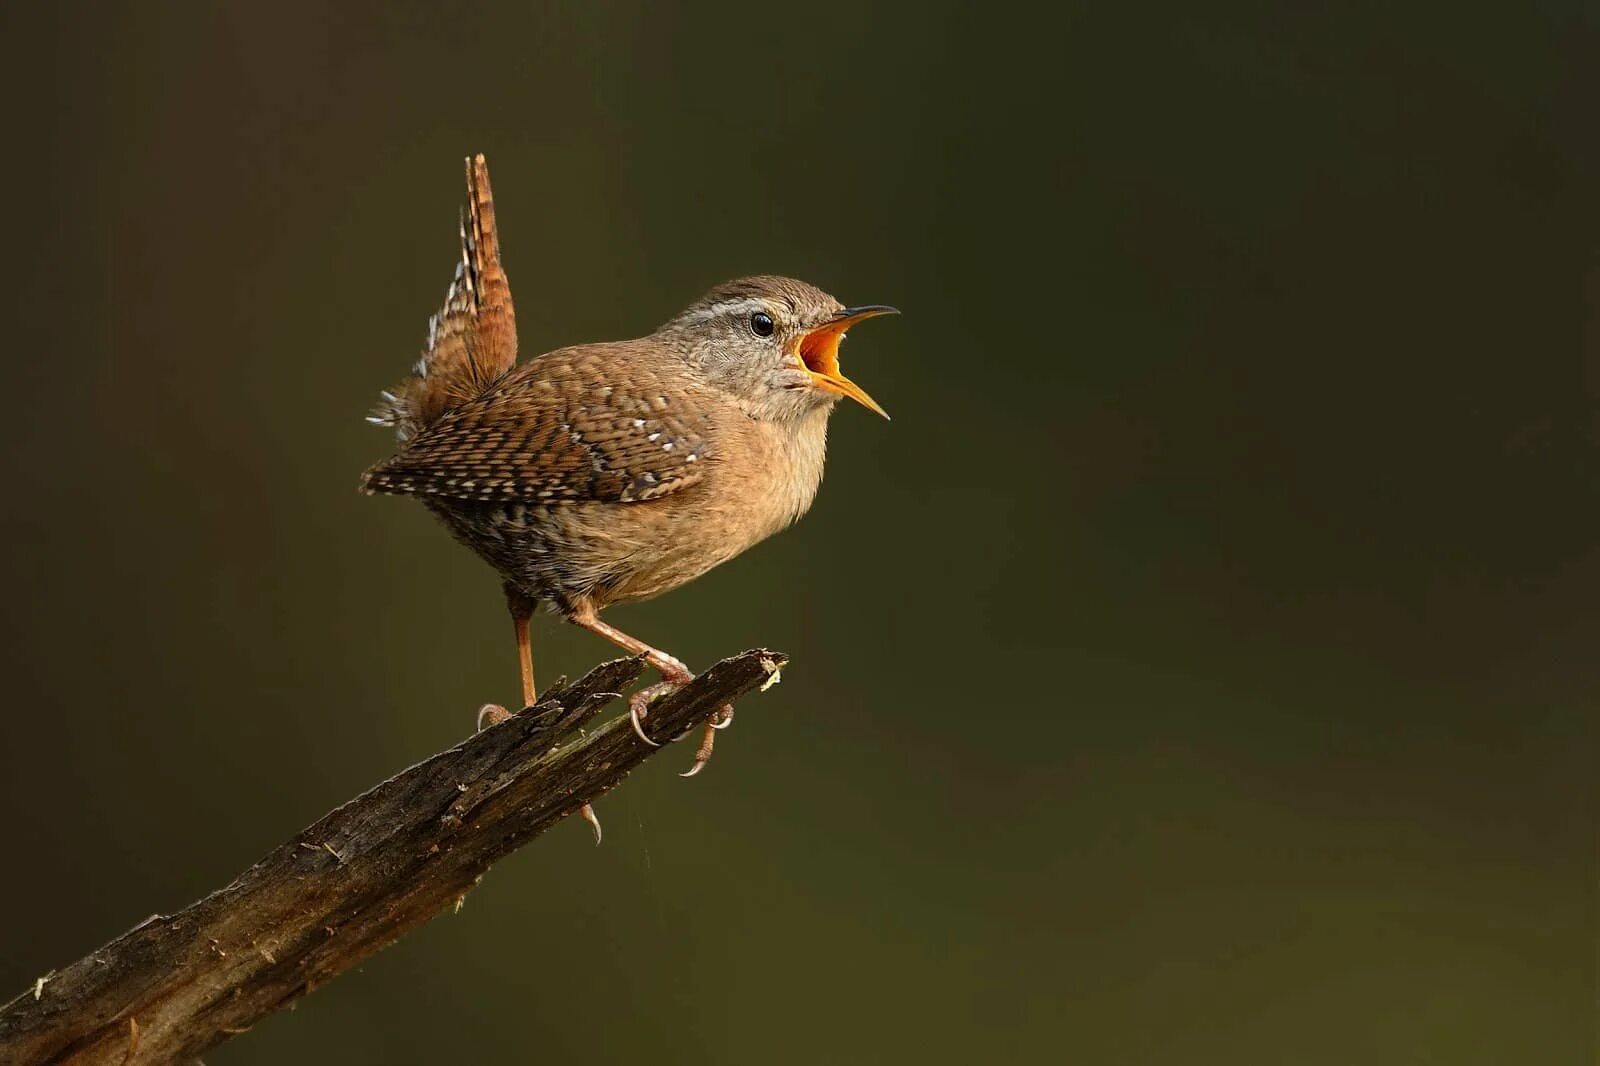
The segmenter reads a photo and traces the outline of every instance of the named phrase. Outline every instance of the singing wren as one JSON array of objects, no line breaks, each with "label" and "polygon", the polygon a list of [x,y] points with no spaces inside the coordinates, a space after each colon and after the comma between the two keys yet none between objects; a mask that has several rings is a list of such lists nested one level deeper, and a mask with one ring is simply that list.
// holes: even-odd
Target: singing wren
[{"label": "singing wren", "polygon": [[[487,166],[482,155],[466,160],[467,204],[460,223],[461,257],[441,310],[429,322],[426,344],[412,375],[385,394],[369,421],[395,428],[401,450],[362,475],[363,492],[415,496],[503,577],[518,649],[524,706],[536,699],[528,626],[538,602],[650,663],[663,678],[629,700],[635,730],[653,744],[639,724],[652,696],[693,676],[679,659],[602,621],[601,612],[610,605],[646,599],[677,588],[786,527],[808,511],[822,478],[828,420],[839,398],[848,397],[882,415],[884,409],[840,371],[839,347],[849,327],[895,310],[883,305],[847,307],[809,283],[778,276],[747,277],[717,286],[651,334],[637,339],[559,348],[517,364],[516,316],[500,250]],[[715,729],[727,723],[731,707],[709,720],[689,776],[705,766]]]}]

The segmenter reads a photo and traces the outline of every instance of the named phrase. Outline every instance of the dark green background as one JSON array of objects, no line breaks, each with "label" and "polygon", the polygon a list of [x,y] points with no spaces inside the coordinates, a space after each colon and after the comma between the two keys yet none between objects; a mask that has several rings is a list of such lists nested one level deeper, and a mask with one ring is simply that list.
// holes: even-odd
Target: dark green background
[{"label": "dark green background", "polygon": [[[697,664],[757,643],[794,656],[782,687],[748,702],[706,775],[681,782],[687,745],[656,759],[601,805],[606,845],[570,824],[495,869],[464,907],[208,1057],[214,1064],[514,1062],[788,1063],[1577,1063],[1593,1060],[1600,533],[1592,161],[1596,20],[1530,5],[990,5],[442,6],[367,4],[8,11],[3,485],[5,878],[0,878],[0,983],[7,995],[138,921],[209,891],[328,807],[464,735],[480,702],[513,699],[517,677],[495,579],[411,502],[358,497],[355,477],[392,443],[361,416],[413,358],[452,268],[463,154],[489,154],[525,351],[644,333],[718,279],[759,270],[801,275],[850,302],[893,302],[906,313],[853,334],[847,367],[896,417],[839,411],[826,486],[802,525],[676,594],[612,618]],[[576,674],[612,652],[593,637],[541,617],[535,631],[542,672]]]}]

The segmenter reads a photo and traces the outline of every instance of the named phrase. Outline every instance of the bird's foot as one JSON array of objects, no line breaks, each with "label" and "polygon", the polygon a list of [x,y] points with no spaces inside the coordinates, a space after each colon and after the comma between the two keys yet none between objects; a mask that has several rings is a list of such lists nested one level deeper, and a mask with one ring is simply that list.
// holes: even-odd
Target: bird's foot
[{"label": "bird's foot", "polygon": [[710,760],[713,750],[716,732],[732,724],[734,710],[731,704],[725,704],[708,718],[703,728],[701,742],[696,752],[693,765],[679,777],[692,777],[698,774]]},{"label": "bird's foot", "polygon": [[656,747],[662,746],[646,734],[641,723],[648,714],[649,704],[657,698],[692,680],[694,675],[682,662],[657,651],[654,655],[646,654],[647,660],[661,673],[663,680],[636,691],[629,699],[630,720],[635,734],[648,745]]},{"label": "bird's foot", "polygon": [[501,705],[491,703],[483,705],[477,714],[475,731],[479,732],[508,720],[514,715]]},{"label": "bird's foot", "polygon": [[[630,722],[635,733],[642,741],[654,748],[662,745],[654,740],[644,732],[643,719],[648,715],[649,703],[693,679],[692,673],[677,660],[669,660],[656,665],[664,675],[664,680],[638,690],[629,699]],[[731,704],[726,704],[710,716],[705,725],[693,765],[679,776],[690,777],[697,775],[710,759],[714,745],[715,732],[731,725],[734,711]]]},{"label": "bird's foot", "polygon": [[677,687],[679,683],[672,681],[661,681],[638,690],[629,699],[630,720],[634,732],[642,741],[653,747],[660,747],[660,743],[649,737],[643,729],[642,721],[648,714],[649,703],[655,698]]}]

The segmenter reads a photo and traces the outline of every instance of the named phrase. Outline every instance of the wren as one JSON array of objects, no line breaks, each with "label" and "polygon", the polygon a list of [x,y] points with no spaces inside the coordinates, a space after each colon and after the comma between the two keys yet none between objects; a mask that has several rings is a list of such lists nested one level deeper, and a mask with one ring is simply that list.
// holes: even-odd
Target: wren
[{"label": "wren", "polygon": [[[841,396],[886,416],[879,404],[840,371],[839,346],[850,326],[896,310],[882,305],[847,307],[811,284],[779,276],[752,276],[720,284],[645,338],[560,348],[517,363],[516,322],[484,156],[466,160],[467,206],[460,223],[461,257],[441,310],[429,320],[426,343],[412,375],[385,394],[368,420],[395,429],[401,449],[362,475],[364,493],[415,496],[502,577],[514,626],[525,707],[536,701],[529,635],[529,618],[538,603],[647,661],[663,678],[630,698],[630,713],[640,738],[653,744],[640,725],[652,697],[693,677],[681,660],[602,621],[603,609],[674,590],[784,528],[808,511],[822,479],[828,420]],[[726,706],[708,720],[689,777],[707,764],[716,731],[732,718]]]}]

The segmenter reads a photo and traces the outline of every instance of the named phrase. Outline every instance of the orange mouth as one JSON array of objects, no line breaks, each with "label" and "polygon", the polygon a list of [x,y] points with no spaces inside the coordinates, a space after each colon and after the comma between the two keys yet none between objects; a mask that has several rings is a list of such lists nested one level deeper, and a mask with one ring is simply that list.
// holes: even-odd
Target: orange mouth
[{"label": "orange mouth", "polygon": [[877,316],[900,313],[895,309],[881,304],[842,309],[835,318],[801,335],[798,354],[812,377],[813,385],[826,391],[849,397],[888,420],[888,413],[862,389],[841,373],[839,365],[839,348],[847,330],[856,323]]}]

